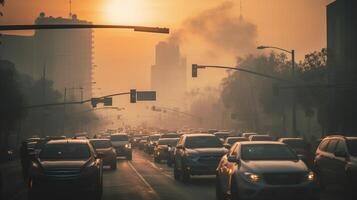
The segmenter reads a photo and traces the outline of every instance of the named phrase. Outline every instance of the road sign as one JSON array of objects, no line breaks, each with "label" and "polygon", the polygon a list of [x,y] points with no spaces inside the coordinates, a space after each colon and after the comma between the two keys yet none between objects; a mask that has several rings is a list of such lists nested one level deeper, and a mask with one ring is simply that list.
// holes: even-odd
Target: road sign
[{"label": "road sign", "polygon": [[137,97],[137,101],[155,101],[156,99],[156,91],[138,91],[136,95]]},{"label": "road sign", "polygon": [[104,106],[112,106],[112,98],[111,97],[107,97],[103,99]]}]

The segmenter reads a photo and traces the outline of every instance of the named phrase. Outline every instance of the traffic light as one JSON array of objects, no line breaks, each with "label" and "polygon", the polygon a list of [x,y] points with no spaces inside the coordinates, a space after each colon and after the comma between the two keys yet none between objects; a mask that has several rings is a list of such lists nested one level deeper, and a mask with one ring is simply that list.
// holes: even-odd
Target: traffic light
[{"label": "traffic light", "polygon": [[92,98],[91,100],[91,104],[93,108],[96,108],[98,103],[99,103],[99,98]]},{"label": "traffic light", "polygon": [[136,103],[137,97],[136,90],[135,89],[131,89],[130,92],[130,103]]},{"label": "traffic light", "polygon": [[275,96],[279,96],[280,92],[279,85],[278,83],[273,83],[272,89],[273,91],[273,95]]},{"label": "traffic light", "polygon": [[112,98],[110,97],[106,97],[103,99],[104,105],[105,106],[112,106]]},{"label": "traffic light", "polygon": [[192,64],[192,77],[194,78],[198,76],[198,65],[196,64]]}]

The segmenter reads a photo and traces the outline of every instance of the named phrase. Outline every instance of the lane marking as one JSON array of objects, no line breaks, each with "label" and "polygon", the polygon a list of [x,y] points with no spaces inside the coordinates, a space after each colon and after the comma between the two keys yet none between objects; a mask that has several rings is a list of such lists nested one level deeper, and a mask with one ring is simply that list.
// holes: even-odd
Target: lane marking
[{"label": "lane marking", "polygon": [[155,168],[161,172],[161,174],[165,176],[170,179],[175,181],[175,179],[170,175],[164,172],[166,171],[162,168],[159,168],[156,164],[150,161],[147,161],[153,166],[151,167]]},{"label": "lane marking", "polygon": [[141,180],[149,189],[149,192],[155,194],[157,197],[158,195],[154,189],[152,187],[145,179],[136,169],[131,162],[130,160],[128,163],[131,168]]}]

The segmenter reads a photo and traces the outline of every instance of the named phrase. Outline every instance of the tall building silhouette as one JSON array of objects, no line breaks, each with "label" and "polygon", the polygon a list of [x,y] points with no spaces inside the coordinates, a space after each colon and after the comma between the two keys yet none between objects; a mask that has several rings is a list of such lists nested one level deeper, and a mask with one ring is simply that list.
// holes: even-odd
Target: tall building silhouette
[{"label": "tall building silhouette", "polygon": [[347,134],[352,133],[356,134],[357,128],[355,122],[357,111],[357,107],[355,104],[357,101],[357,88],[355,84],[357,77],[357,59],[356,55],[357,37],[357,1],[353,0],[337,0],[327,6],[327,44],[328,58],[327,62],[329,71],[328,80],[330,84],[336,86],[329,89],[328,121],[327,122],[329,132],[343,132]]},{"label": "tall building silhouette", "polygon": [[187,83],[186,82],[186,59],[181,56],[180,50],[178,45],[166,42],[161,42],[156,45],[155,64],[151,68],[151,89],[157,91],[157,103],[164,106],[175,107],[179,106],[182,107],[184,106],[184,98],[186,90]]},{"label": "tall building silhouette", "polygon": [[[46,71],[46,79],[53,80],[55,89],[63,92],[64,88],[84,88],[84,98],[88,98],[92,96],[92,87],[91,83],[93,78],[92,76],[93,58],[93,31],[90,29],[62,29],[58,30],[36,30],[33,36],[27,36],[5,35],[2,39],[3,45],[0,46],[0,54],[2,59],[7,59],[14,63],[19,72],[27,74],[38,80],[43,76],[43,72]],[[35,21],[35,24],[91,24],[91,22],[78,19],[75,14],[71,18],[53,17],[51,16],[47,17],[42,12]],[[79,95],[75,95],[78,99]]]}]

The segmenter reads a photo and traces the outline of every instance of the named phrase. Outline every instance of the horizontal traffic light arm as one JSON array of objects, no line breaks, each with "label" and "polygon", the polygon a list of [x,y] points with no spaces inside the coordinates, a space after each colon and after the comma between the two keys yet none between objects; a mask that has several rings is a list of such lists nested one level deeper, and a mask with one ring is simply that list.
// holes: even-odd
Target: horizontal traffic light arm
[{"label": "horizontal traffic light arm", "polygon": [[57,29],[84,29],[93,28],[120,29],[133,29],[134,31],[143,32],[160,33],[167,34],[170,32],[168,28],[153,27],[141,26],[119,25],[106,25],[86,24],[35,24],[31,25],[0,25],[0,31],[4,31],[25,30],[35,30],[48,29],[52,30]]},{"label": "horizontal traffic light arm", "polygon": [[222,66],[208,65],[196,65],[195,63],[195,65],[197,68],[198,69],[212,68],[225,69],[234,70],[243,72],[251,74],[262,77],[267,78],[284,82],[294,82],[289,80],[288,80],[273,76],[266,74],[265,74],[258,72],[253,71],[241,68],[233,67]]}]

